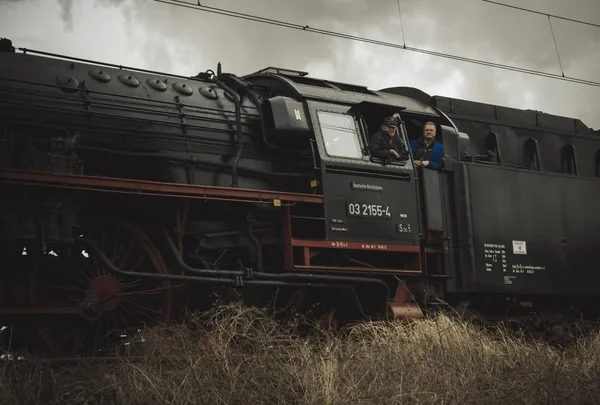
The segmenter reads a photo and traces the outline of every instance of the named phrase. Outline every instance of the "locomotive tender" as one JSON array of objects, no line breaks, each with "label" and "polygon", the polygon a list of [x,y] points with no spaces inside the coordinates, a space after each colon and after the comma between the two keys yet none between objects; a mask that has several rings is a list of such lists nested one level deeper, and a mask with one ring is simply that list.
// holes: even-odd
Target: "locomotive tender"
[{"label": "locomotive tender", "polygon": [[[98,346],[109,330],[138,326],[149,321],[168,321],[186,307],[201,308],[235,293],[251,304],[333,309],[345,318],[420,317],[427,307],[466,301],[477,307],[557,309],[571,305],[588,308],[600,295],[600,216],[596,212],[600,197],[600,136],[579,120],[511,108],[428,95],[416,89],[400,87],[374,91],[361,86],[312,78],[305,72],[270,67],[243,77],[217,70],[184,77],[15,48],[4,38],[0,47],[0,251],[0,321],[12,324],[26,338],[37,334],[53,353],[63,355]],[[446,152],[443,170],[417,169],[411,159],[386,163],[369,156],[368,140],[385,118],[396,114],[401,116],[400,132],[405,142],[420,136],[424,122],[433,121]]]}]

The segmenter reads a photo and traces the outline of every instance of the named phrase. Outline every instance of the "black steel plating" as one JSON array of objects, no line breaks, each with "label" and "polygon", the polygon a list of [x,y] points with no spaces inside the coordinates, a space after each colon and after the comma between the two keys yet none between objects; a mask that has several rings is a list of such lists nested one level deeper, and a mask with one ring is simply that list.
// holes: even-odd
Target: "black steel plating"
[{"label": "black steel plating", "polygon": [[[138,200],[103,195],[98,203],[73,190],[62,199],[45,188],[13,188],[4,184],[1,190],[11,197],[0,202],[0,222],[5,242],[44,245],[71,243],[80,210],[127,216],[140,209],[140,218],[156,215],[156,227],[171,227],[176,216],[181,234],[181,255],[164,229],[165,248],[184,275],[125,273],[106,258],[97,246],[90,246],[112,273],[167,280],[213,283],[231,286],[315,287],[348,292],[355,312],[363,314],[364,285],[369,287],[373,301],[385,301],[396,284],[395,276],[356,277],[351,271],[376,272],[380,252],[345,250],[344,242],[380,243],[420,247],[421,256],[435,256],[433,262],[444,262],[440,275],[429,261],[418,263],[445,283],[442,293],[456,301],[465,297],[527,299],[560,296],[567,302],[578,297],[600,298],[598,219],[596,207],[600,201],[600,137],[577,119],[427,95],[419,90],[399,87],[375,91],[359,86],[310,77],[307,73],[271,67],[242,78],[216,70],[185,77],[72,58],[69,62],[46,53],[16,54],[10,40],[1,40],[0,50],[4,52],[0,69],[0,114],[2,121],[0,164],[8,168],[208,185],[323,194],[324,205],[274,202],[263,211],[241,202],[199,203],[182,217],[176,202],[146,206]],[[445,168],[439,172],[416,170],[411,159],[385,163],[369,157],[369,139],[385,117],[401,114],[400,134],[407,142],[418,137],[425,121],[434,121],[445,150]],[[281,245],[278,230],[293,224],[307,225],[289,237],[307,244]],[[228,260],[242,256],[239,270],[218,270],[216,264],[229,248],[236,251]],[[307,272],[313,265],[342,274],[273,273],[284,266],[293,268]],[[203,257],[205,269],[192,268],[184,260]],[[218,235],[208,241],[195,239],[195,234]],[[332,250],[322,249],[325,239],[338,244]],[[281,210],[287,213],[290,223],[282,223]],[[232,269],[238,264],[230,261],[225,268]]]},{"label": "black steel plating", "polygon": [[241,99],[240,95],[216,77],[212,81],[216,84],[232,97],[235,103],[236,129],[238,147],[231,164],[232,172],[232,180],[231,187],[238,188],[238,168],[239,162],[244,145],[241,122]]}]

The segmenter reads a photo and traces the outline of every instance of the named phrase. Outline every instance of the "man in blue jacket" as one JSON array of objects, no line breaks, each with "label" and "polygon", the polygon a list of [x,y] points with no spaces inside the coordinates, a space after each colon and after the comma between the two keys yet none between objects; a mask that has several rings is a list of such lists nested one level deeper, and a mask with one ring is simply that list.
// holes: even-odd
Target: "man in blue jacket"
[{"label": "man in blue jacket", "polygon": [[387,162],[388,161],[401,159],[407,150],[403,140],[397,131],[398,125],[398,120],[392,116],[384,119],[380,129],[371,137],[369,145],[371,154],[371,156],[381,159]]},{"label": "man in blue jacket", "polygon": [[444,146],[435,140],[436,132],[436,128],[435,124],[431,122],[427,122],[424,126],[422,138],[411,140],[411,148],[415,162],[416,167],[427,167],[431,169],[439,169],[443,167]]}]

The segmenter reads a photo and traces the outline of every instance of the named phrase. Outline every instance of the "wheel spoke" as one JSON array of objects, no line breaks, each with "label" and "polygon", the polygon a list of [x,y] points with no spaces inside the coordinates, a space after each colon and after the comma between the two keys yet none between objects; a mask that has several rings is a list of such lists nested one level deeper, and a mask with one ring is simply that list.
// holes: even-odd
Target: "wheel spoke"
[{"label": "wheel spoke", "polygon": [[96,276],[93,270],[93,266],[90,266],[90,264],[93,264],[89,258],[85,258],[81,255],[76,255],[76,259],[72,260],[75,268],[76,267],[79,271],[76,273],[84,277],[89,284]]},{"label": "wheel spoke", "polygon": [[125,312],[131,316],[131,318],[135,319],[138,323],[139,324],[135,326],[140,326],[144,324],[138,317],[127,308],[125,306],[121,306],[120,309],[121,309]]},{"label": "wheel spoke", "polygon": [[[100,248],[102,252],[107,253],[106,244],[106,234],[107,233],[103,232],[101,234],[101,244]],[[105,267],[104,263],[102,262],[100,267],[98,267],[99,273],[102,275],[106,274],[105,271],[106,270]],[[115,240],[115,244],[117,244],[118,240]]]},{"label": "wheel spoke", "polygon": [[110,258],[111,263],[114,263],[115,261],[118,250],[119,244],[115,241],[112,255],[111,256],[111,260]]},{"label": "wheel spoke", "polygon": [[121,262],[119,266],[117,267],[120,269],[122,269],[125,264],[125,263],[129,257],[130,254],[133,249],[133,245],[130,245],[124,256],[124,257]]},{"label": "wheel spoke", "polygon": [[122,289],[124,290],[128,290],[138,285],[142,284],[144,280],[140,279],[135,279],[135,280],[130,282],[126,284],[122,284]]},{"label": "wheel spoke", "polygon": [[145,259],[143,256],[140,256],[140,257],[137,263],[129,270],[128,271],[130,272],[134,272]]},{"label": "wheel spoke", "polygon": [[57,270],[56,273],[64,277],[69,279],[73,282],[80,285],[81,287],[86,288],[88,287],[90,282],[91,282],[91,279],[87,277],[84,273],[80,272],[77,274],[81,276],[86,279],[84,280],[78,278],[73,275],[63,271]]},{"label": "wheel spoke", "polygon": [[127,325],[128,323],[122,311],[118,311],[118,317],[120,321],[121,321],[123,325]]},{"label": "wheel spoke", "polygon": [[124,304],[128,304],[136,307],[145,311],[159,315],[161,317],[165,315],[160,311],[152,309],[142,305],[130,300],[123,300],[122,303]]},{"label": "wheel spoke", "polygon": [[150,296],[157,295],[163,295],[166,288],[156,288],[158,289],[153,289],[136,292],[136,295]]},{"label": "wheel spoke", "polygon": [[46,285],[48,286],[45,287],[57,290],[67,291],[81,293],[86,293],[84,292],[88,289],[79,289],[71,287]]}]

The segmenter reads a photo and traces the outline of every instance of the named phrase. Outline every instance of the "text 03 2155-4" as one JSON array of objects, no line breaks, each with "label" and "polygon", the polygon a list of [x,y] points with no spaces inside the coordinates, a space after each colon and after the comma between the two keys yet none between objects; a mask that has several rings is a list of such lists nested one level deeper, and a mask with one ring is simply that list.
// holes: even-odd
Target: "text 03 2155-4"
[{"label": "text 03 2155-4", "polygon": [[391,219],[391,214],[390,207],[386,205],[372,204],[361,203],[351,202],[347,202],[347,212],[348,216],[355,217],[378,218]]}]

